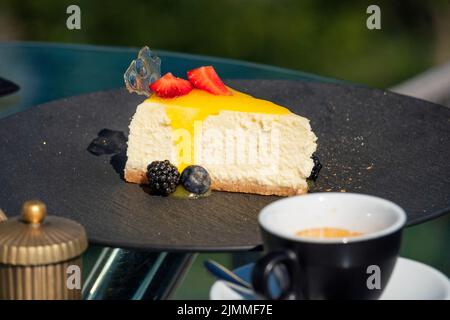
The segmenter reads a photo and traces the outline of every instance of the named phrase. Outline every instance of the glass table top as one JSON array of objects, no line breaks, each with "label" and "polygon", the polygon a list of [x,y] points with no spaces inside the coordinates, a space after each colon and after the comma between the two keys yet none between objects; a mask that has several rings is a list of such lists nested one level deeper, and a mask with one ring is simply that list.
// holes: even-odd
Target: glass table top
[{"label": "glass table top", "polygon": [[[72,45],[41,43],[15,43],[0,43],[0,75],[20,85],[21,89],[13,101],[4,102],[0,100],[0,117],[23,110],[31,106],[49,101],[80,94],[123,87],[123,74],[129,64],[137,55],[139,48],[119,48],[84,45]],[[184,75],[187,70],[204,65],[213,65],[223,79],[286,79],[336,82],[336,80],[292,70],[257,64],[233,60],[162,51],[155,49],[162,62],[162,74],[169,71],[177,75]]]}]

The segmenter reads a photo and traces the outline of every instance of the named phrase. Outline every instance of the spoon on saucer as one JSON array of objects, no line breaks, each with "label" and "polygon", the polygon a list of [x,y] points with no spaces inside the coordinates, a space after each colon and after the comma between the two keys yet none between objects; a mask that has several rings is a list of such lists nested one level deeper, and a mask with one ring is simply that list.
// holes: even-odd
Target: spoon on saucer
[{"label": "spoon on saucer", "polygon": [[224,266],[213,260],[208,260],[204,261],[204,266],[213,276],[219,279],[233,284],[249,290],[253,291],[251,284],[238,276],[233,272]]},{"label": "spoon on saucer", "polygon": [[[223,282],[229,287],[247,299],[255,297],[255,293],[251,284],[247,281],[243,279],[233,272],[224,266],[217,262],[209,259],[204,262],[205,268],[215,277]],[[289,279],[283,275],[287,273],[284,265],[280,265],[275,267],[273,271],[274,279],[278,284],[277,286],[280,288],[284,288],[288,286]]]}]

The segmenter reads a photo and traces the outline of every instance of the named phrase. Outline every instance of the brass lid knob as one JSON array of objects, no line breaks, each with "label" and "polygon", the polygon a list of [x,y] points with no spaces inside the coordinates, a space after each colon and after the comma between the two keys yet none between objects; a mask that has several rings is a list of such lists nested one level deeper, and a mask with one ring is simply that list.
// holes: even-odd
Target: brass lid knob
[{"label": "brass lid knob", "polygon": [[26,223],[31,224],[39,224],[45,219],[46,213],[47,212],[46,205],[42,202],[38,200],[31,200],[25,202],[22,207],[21,216],[21,220]]}]

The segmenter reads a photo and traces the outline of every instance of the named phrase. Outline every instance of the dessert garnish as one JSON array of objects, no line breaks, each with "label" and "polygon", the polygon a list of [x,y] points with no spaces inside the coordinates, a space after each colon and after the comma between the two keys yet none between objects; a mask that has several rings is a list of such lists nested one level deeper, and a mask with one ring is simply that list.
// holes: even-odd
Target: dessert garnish
[{"label": "dessert garnish", "polygon": [[153,194],[166,196],[174,192],[178,184],[179,179],[180,175],[178,169],[167,160],[162,161],[154,161],[148,165],[147,170],[147,177],[149,182],[149,186]]},{"label": "dessert garnish", "polygon": [[126,71],[124,75],[124,80],[127,88],[130,93],[134,92],[141,95],[151,96],[150,84],[154,82],[160,78],[161,74],[161,62],[160,58],[155,55],[149,48],[150,47],[145,46],[139,51],[138,58],[132,61],[130,65]]},{"label": "dessert garnish", "polygon": [[172,98],[185,95],[189,93],[193,88],[192,84],[189,81],[173,76],[171,72],[167,73],[159,79],[154,82],[150,84],[150,89],[158,96],[164,98]]},{"label": "dessert garnish", "polygon": [[231,91],[226,87],[212,66],[205,66],[188,71],[187,74],[189,80],[195,88],[203,90],[215,95],[232,95]]},{"label": "dessert garnish", "polygon": [[207,194],[210,189],[211,183],[211,179],[208,172],[203,167],[194,165],[187,167],[180,176],[178,169],[168,160],[162,161],[154,161],[148,165],[147,170],[148,185],[152,194],[166,196],[177,191],[176,197],[180,198],[193,199]]},{"label": "dessert garnish", "polygon": [[123,152],[126,148],[126,144],[127,140],[123,132],[107,129],[102,129],[98,134],[96,138],[92,140],[87,149],[88,151],[97,156],[105,154],[113,154]]},{"label": "dessert garnish", "polygon": [[311,156],[311,160],[312,158],[314,162],[314,166],[309,177],[307,179],[309,180],[316,181],[318,177],[319,173],[322,168],[322,165],[318,156],[314,154]]},{"label": "dessert garnish", "polygon": [[190,165],[184,169],[181,175],[180,180],[181,185],[188,191],[197,194],[205,194],[210,189],[211,183],[211,179],[209,174],[206,169],[201,166],[195,165]]}]

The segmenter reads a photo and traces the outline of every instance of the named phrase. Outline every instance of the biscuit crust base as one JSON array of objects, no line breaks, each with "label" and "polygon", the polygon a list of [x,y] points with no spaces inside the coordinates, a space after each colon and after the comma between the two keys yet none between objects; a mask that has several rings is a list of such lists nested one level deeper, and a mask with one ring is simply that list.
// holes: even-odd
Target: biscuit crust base
[{"label": "biscuit crust base", "polygon": [[[240,183],[229,181],[214,181],[213,179],[211,187],[212,190],[232,192],[252,193],[256,194],[265,195],[269,195],[288,196],[304,194],[308,191],[307,187],[299,189],[294,188],[290,187],[270,186],[263,185],[255,183]],[[126,181],[131,183],[144,184],[149,183],[145,172],[141,170],[131,169],[126,168],[124,172],[124,176]]]}]

